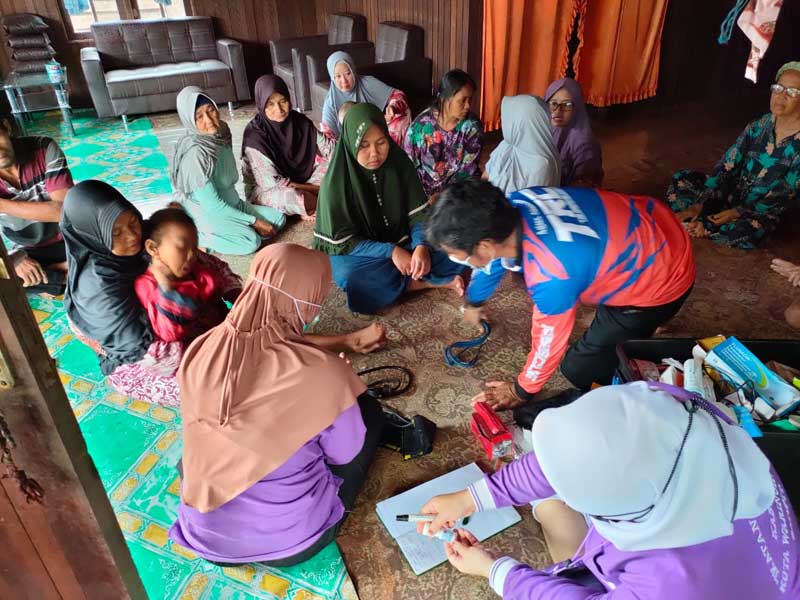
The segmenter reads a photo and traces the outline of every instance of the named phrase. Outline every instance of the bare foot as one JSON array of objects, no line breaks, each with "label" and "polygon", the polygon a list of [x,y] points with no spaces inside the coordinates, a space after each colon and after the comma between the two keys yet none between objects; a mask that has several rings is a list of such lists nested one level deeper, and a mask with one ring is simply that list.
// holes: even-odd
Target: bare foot
[{"label": "bare foot", "polygon": [[772,270],[781,275],[786,276],[793,271],[798,268],[798,266],[788,261],[776,258],[772,260],[770,267]]},{"label": "bare foot", "polygon": [[446,284],[434,284],[426,280],[414,280],[410,279],[407,284],[406,292],[413,292],[435,288],[442,288],[453,289],[457,293],[459,297],[464,297],[465,283],[463,276],[459,275]]},{"label": "bare foot", "polygon": [[777,273],[789,280],[790,283],[794,286],[800,286],[800,266],[781,259],[774,259],[771,264],[770,268]]},{"label": "bare foot", "polygon": [[463,276],[457,275],[454,279],[444,286],[455,291],[459,297],[463,297],[465,293],[465,281]]},{"label": "bare foot", "polygon": [[347,335],[347,345],[352,352],[367,354],[382,347],[386,344],[387,338],[386,327],[381,323],[376,322],[364,328]]}]

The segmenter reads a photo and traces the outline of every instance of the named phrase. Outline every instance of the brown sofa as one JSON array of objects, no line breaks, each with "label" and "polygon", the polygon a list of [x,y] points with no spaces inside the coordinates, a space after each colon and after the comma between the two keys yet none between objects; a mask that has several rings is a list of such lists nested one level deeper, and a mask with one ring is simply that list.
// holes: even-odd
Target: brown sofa
[{"label": "brown sofa", "polygon": [[[393,22],[380,23],[378,39],[375,49],[375,62],[369,61],[369,54],[349,51],[360,75],[371,75],[389,85],[406,93],[412,113],[415,115],[429,105],[432,98],[432,60],[424,57],[424,43],[422,29],[416,26]],[[328,55],[310,54],[306,56],[312,107],[311,118],[317,122],[321,119],[323,105],[331,84],[326,65]]]},{"label": "brown sofa", "polygon": [[367,22],[365,16],[349,13],[334,13],[329,18],[328,33],[320,35],[270,40],[269,45],[273,73],[283,79],[289,89],[293,106],[303,112],[311,109],[305,59],[305,52],[316,52],[329,53],[341,49],[348,49],[352,44],[372,46],[372,43],[367,41]]},{"label": "brown sofa", "polygon": [[212,22],[209,17],[187,17],[183,18],[118,21],[95,23],[91,27],[96,46],[81,49],[81,64],[98,117],[122,116],[174,110],[177,93],[187,85],[196,85],[202,88],[218,103],[250,100],[251,96],[244,63],[241,44],[235,40],[215,38]]}]

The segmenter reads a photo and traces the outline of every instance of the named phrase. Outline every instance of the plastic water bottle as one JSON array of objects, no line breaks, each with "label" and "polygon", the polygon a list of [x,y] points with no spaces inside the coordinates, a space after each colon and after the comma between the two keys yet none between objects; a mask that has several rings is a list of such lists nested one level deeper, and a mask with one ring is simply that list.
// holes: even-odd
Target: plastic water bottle
[{"label": "plastic water bottle", "polygon": [[64,81],[64,73],[62,65],[54,60],[50,60],[45,66],[47,75],[50,82],[55,83],[60,83]]}]

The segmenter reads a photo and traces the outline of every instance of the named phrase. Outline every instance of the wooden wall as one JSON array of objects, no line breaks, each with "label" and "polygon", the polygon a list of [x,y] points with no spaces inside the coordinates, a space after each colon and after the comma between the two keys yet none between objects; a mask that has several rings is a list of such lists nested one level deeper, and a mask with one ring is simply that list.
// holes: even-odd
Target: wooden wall
[{"label": "wooden wall", "polygon": [[[242,42],[251,86],[259,75],[272,71],[267,44],[270,39],[311,35],[326,31],[327,17],[334,12],[354,12],[368,17],[369,37],[374,42],[379,22],[394,20],[420,25],[425,31],[425,51],[434,63],[434,84],[448,69],[458,67],[466,70],[478,81],[480,76],[483,0],[289,0],[186,0],[187,14],[209,16],[213,18],[218,37],[229,37]],[[49,32],[60,61],[68,67],[72,106],[92,106],[80,65],[80,48],[92,45],[91,40],[69,40],[59,0],[0,0],[0,15],[29,12],[42,16],[52,28]],[[0,52],[0,71],[7,74],[8,68],[5,52]]]},{"label": "wooden wall", "polygon": [[235,39],[242,43],[247,67],[248,77],[251,87],[259,76],[272,71],[267,43],[271,39],[313,35],[317,33],[318,27],[315,0],[292,0],[288,1],[268,0],[186,0],[187,14],[213,17],[217,36]]},{"label": "wooden wall", "polygon": [[324,31],[327,15],[336,12],[354,12],[368,17],[368,38],[374,42],[379,22],[384,21],[399,21],[418,25],[425,30],[425,54],[433,60],[434,82],[438,81],[448,69],[461,68],[469,72],[479,84],[482,44],[483,0],[316,0],[318,26],[320,31]]},{"label": "wooden wall", "polygon": [[375,40],[378,22],[395,20],[420,25],[425,31],[425,50],[434,63],[434,79],[438,80],[448,69],[458,67],[469,71],[477,80],[480,75],[483,0],[293,0],[288,2],[275,0],[187,0],[187,13],[214,17],[217,35],[236,39],[243,42],[250,83],[271,69],[267,44],[270,39],[312,35],[327,31],[327,17],[333,12],[351,12],[361,14],[368,18],[368,39]]},{"label": "wooden wall", "polygon": [[[36,14],[44,18],[50,27],[48,34],[57,53],[57,59],[67,66],[70,85],[70,98],[73,106],[91,106],[91,102],[80,64],[80,47],[93,45],[90,40],[73,41],[69,39],[60,6],[59,0],[0,0],[0,16],[18,13],[31,13]],[[0,70],[4,75],[9,71],[8,59],[5,51],[0,51]]]}]

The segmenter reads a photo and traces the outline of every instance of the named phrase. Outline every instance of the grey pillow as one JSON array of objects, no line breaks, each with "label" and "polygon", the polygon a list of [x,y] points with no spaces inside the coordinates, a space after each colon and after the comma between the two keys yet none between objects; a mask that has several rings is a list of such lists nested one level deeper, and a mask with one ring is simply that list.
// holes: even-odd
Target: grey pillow
[{"label": "grey pillow", "polygon": [[46,47],[50,45],[50,37],[46,34],[37,34],[39,35],[19,36],[8,37],[8,45],[13,48],[31,48]]},{"label": "grey pillow", "polygon": [[46,70],[45,64],[49,61],[31,61],[25,62],[15,61],[11,61],[12,71],[19,73],[29,73],[42,72]]},{"label": "grey pillow", "polygon": [[2,17],[0,20],[0,24],[9,35],[32,34],[47,31],[49,27],[42,18],[33,14],[21,13]]},{"label": "grey pillow", "polygon": [[19,61],[35,61],[48,60],[55,56],[55,50],[51,47],[46,48],[30,48],[14,49],[12,52],[12,59]]}]

